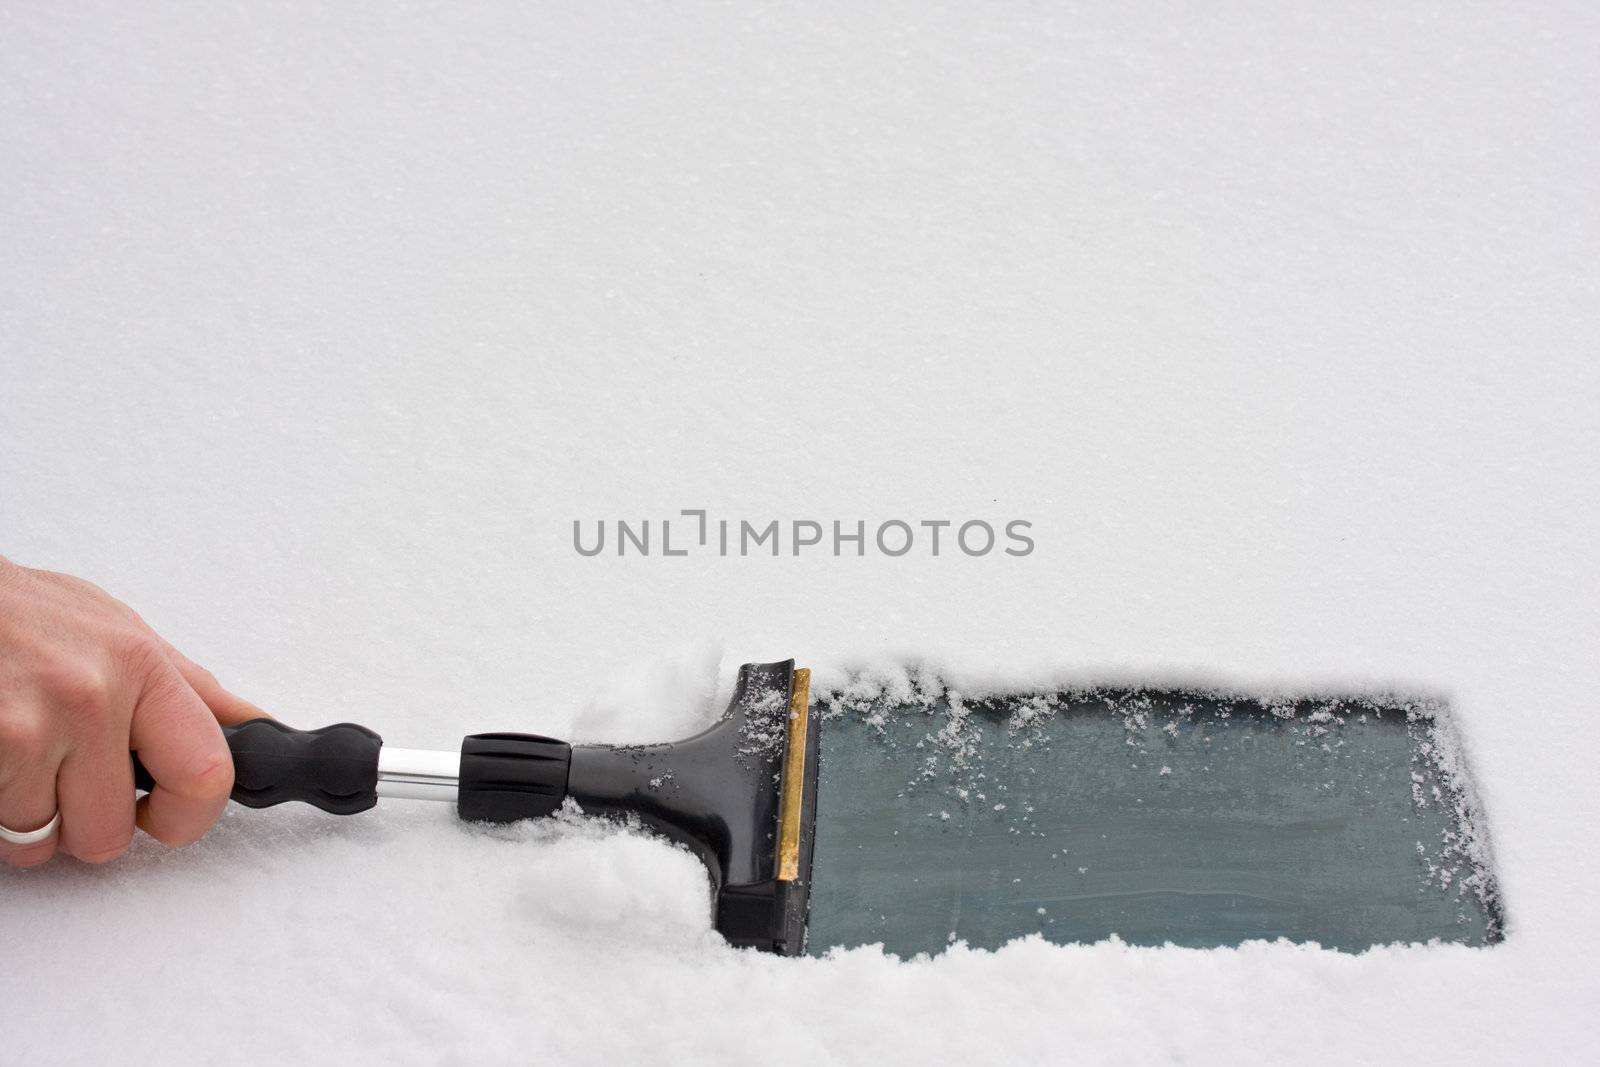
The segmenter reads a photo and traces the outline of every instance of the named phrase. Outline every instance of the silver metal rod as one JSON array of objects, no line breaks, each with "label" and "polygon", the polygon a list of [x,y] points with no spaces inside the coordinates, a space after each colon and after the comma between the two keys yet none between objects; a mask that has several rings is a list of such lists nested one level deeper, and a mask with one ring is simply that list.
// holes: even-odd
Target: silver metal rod
[{"label": "silver metal rod", "polygon": [[379,796],[455,803],[457,799],[461,752],[404,749],[383,745],[379,751],[377,792]]}]

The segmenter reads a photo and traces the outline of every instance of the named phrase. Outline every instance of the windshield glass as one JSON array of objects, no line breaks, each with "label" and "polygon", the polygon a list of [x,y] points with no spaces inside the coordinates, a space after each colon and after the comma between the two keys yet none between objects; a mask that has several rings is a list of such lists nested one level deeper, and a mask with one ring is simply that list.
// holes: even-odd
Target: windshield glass
[{"label": "windshield glass", "polygon": [[968,703],[936,684],[922,683],[914,697],[825,695],[809,949],[879,942],[900,955],[937,950],[957,940],[989,948],[1034,932],[1054,942],[1096,941],[1115,935],[1130,943],[1206,947],[1281,937],[1346,950],[1433,938],[1476,945],[1499,939],[1499,907],[1477,813],[1440,704],[1425,701],[1354,699],[1264,700],[1198,692],[1110,689],[1032,694]]}]

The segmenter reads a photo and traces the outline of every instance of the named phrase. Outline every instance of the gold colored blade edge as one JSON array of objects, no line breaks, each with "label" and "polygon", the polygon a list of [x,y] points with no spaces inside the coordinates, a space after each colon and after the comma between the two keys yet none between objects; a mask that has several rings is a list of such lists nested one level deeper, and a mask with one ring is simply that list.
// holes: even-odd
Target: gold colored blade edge
[{"label": "gold colored blade edge", "polygon": [[777,879],[781,881],[796,881],[799,877],[799,860],[807,737],[809,721],[809,668],[796,668],[793,673],[788,719],[787,742],[782,780],[779,815]]}]

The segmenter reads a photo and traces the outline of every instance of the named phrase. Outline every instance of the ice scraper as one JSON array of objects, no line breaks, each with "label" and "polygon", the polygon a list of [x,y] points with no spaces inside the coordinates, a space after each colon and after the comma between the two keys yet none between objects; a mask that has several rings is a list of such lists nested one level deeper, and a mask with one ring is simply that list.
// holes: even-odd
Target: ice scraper
[{"label": "ice scraper", "polygon": [[[265,718],[223,728],[235,761],[234,802],[258,808],[299,800],[340,816],[359,813],[390,797],[451,802],[463,820],[505,822],[550,815],[571,798],[586,812],[628,816],[698,854],[709,871],[716,929],[731,943],[789,955],[801,953],[805,940],[817,768],[817,713],[808,698],[809,671],[789,661],[741,666],[729,708],[711,728],[681,742],[650,745],[572,745],[549,737],[518,733],[485,733],[466,737],[457,752],[398,749],[364,726],[344,723],[303,732]],[[135,756],[135,785],[147,791],[154,783]]]},{"label": "ice scraper", "polygon": [[1058,942],[1103,940],[1207,946],[1281,937],[1352,950],[1379,943],[1448,940],[1482,945],[1500,937],[1500,911],[1479,810],[1440,709],[1426,701],[1363,698],[1261,699],[1215,692],[1098,688],[1015,694],[974,703],[929,678],[912,687],[811,699],[809,671],[788,662],[743,665],[725,715],[707,730],[675,744],[577,745],[527,733],[469,735],[457,753],[398,749],[353,723],[300,732],[265,718],[225,729],[236,761],[235,801],[257,808],[298,799],[339,815],[364,811],[384,796],[449,801],[466,820],[509,821],[548,815],[570,798],[588,813],[628,816],[699,855],[709,874],[715,927],[731,944],[789,955],[873,942],[899,953],[936,952],[954,941],[991,947],[1030,933]]}]

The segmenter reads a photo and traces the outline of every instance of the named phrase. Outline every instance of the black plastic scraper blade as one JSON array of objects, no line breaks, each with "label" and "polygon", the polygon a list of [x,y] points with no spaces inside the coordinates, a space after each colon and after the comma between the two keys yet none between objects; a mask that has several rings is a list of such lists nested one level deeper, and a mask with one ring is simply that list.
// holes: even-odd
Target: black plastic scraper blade
[{"label": "black plastic scraper blade", "polygon": [[573,746],[566,790],[586,811],[636,816],[646,825],[697,852],[710,873],[716,929],[733,944],[794,956],[804,951],[817,790],[819,720],[808,699],[809,672],[790,661],[742,666],[728,710],[716,724],[692,738],[669,744],[630,746]]},{"label": "black plastic scraper blade", "polygon": [[809,948],[815,954],[835,946],[879,943],[901,955],[937,951],[957,940],[989,948],[1035,932],[1054,942],[1091,942],[1117,935],[1130,944],[1216,946],[1280,937],[1350,951],[1382,943],[1440,940],[1480,945],[1500,938],[1500,909],[1478,808],[1450,734],[1447,709],[1423,700],[1263,700],[1191,692],[1102,690],[1025,694],[973,705],[941,695],[920,703],[834,700],[823,745]]}]

